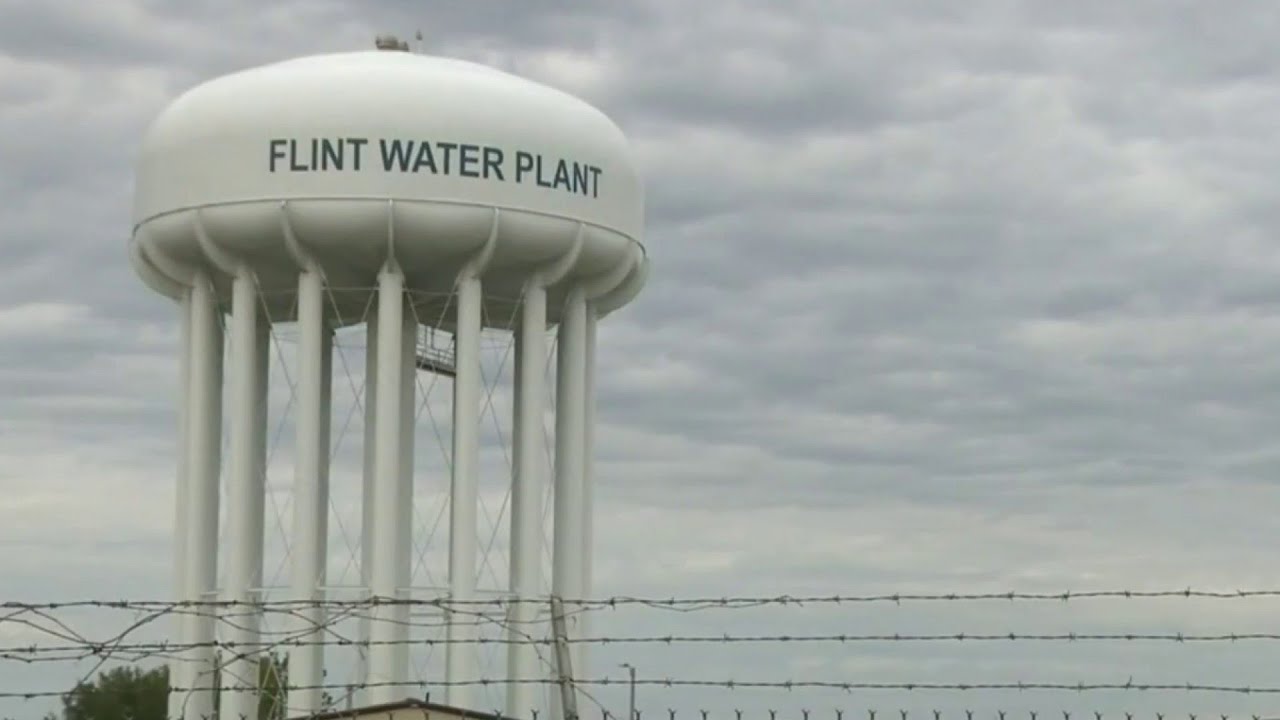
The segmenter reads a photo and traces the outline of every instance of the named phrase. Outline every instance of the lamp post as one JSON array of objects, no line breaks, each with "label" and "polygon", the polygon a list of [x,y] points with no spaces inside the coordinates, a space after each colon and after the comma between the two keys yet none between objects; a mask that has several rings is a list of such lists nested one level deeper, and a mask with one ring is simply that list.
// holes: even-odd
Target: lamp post
[{"label": "lamp post", "polygon": [[619,666],[627,669],[629,674],[629,711],[628,720],[636,720],[636,668],[629,663],[623,663]]}]

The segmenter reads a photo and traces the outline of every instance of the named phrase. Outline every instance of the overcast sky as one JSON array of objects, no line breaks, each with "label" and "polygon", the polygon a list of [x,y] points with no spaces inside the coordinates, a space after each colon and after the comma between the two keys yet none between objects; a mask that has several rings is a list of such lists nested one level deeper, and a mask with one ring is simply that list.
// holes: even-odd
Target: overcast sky
[{"label": "overcast sky", "polygon": [[[169,592],[177,311],[135,278],[126,259],[135,151],[149,120],[182,90],[219,74],[300,54],[370,48],[375,32],[424,33],[427,52],[485,62],[578,94],[607,111],[630,137],[647,182],[650,283],[636,302],[601,325],[596,596],[1276,588],[1280,506],[1280,253],[1276,169],[1280,167],[1280,7],[1271,2],[938,0],[649,3],[187,0],[0,0],[0,600],[161,598]],[[1274,643],[949,643],[606,648],[594,651],[595,676],[621,677],[616,663],[634,661],[642,678],[889,682],[1134,682],[1277,686]],[[632,609],[597,620],[599,633],[1271,632],[1280,601],[1090,601],[707,611],[686,615]],[[879,691],[856,694],[641,688],[645,711],[762,708],[930,709],[1149,710],[1248,713],[1280,708],[1280,696]],[[443,482],[429,417],[420,421],[420,542],[435,521]],[[0,659],[0,692],[62,690],[91,664],[21,669]],[[352,521],[359,422],[336,480],[334,518]],[[273,457],[269,536],[288,526],[289,458]],[[5,704],[0,713],[36,718],[44,704]],[[350,545],[335,539],[333,569],[349,568]],[[486,493],[486,517],[498,515],[502,494]],[[81,626],[106,635],[126,618]],[[0,625],[0,645],[30,638]],[[283,413],[288,387],[276,384],[276,410]],[[599,693],[616,713],[626,695]]]}]

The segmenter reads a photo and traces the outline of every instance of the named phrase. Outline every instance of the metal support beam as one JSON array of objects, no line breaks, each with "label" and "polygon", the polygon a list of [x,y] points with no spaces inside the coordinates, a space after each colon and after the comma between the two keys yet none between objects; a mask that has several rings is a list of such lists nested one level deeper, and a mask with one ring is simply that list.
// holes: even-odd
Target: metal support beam
[{"label": "metal support beam", "polygon": [[[416,365],[418,326],[416,315],[406,293],[401,313],[399,378],[400,400],[398,407],[399,413],[400,457],[398,481],[399,515],[396,519],[397,529],[397,588],[402,599],[409,599],[412,573],[414,502],[414,430],[416,411],[417,370]],[[396,606],[397,642],[407,642],[410,636],[411,609],[406,603]],[[397,660],[403,664],[403,680],[409,680],[409,650],[407,644]],[[394,687],[397,699],[402,699],[408,690]]]},{"label": "metal support beam", "polygon": [[[473,275],[465,275],[458,280],[456,294],[457,312],[455,336],[455,372],[453,400],[453,448],[450,502],[450,542],[449,565],[450,599],[463,605],[448,614],[446,658],[446,683],[475,681],[479,673],[477,647],[471,642],[476,636],[477,627],[472,609],[464,604],[474,600],[477,577],[477,523],[479,468],[479,439],[482,398],[480,351],[482,292],[481,279]],[[446,703],[456,707],[470,707],[473,692],[469,685],[449,685],[446,689]]]},{"label": "metal support beam", "polygon": [[298,320],[297,423],[292,562],[292,588],[294,599],[304,604],[297,611],[300,627],[297,637],[303,643],[289,651],[288,715],[310,715],[323,710],[323,692],[317,686],[323,684],[324,647],[318,643],[326,639],[323,630],[327,615],[323,605],[326,576],[329,490],[330,408],[332,377],[332,331],[326,319],[323,275],[315,269],[299,275]]},{"label": "metal support beam", "polygon": [[261,307],[255,278],[247,268],[241,267],[233,279],[231,331],[231,378],[227,537],[229,548],[226,576],[225,600],[234,604],[226,607],[223,613],[233,645],[222,667],[220,717],[224,720],[255,719],[258,711],[258,656],[260,641],[261,608],[257,606],[262,582],[264,531],[266,431],[266,393],[269,327]]},{"label": "metal support beam", "polygon": [[[584,529],[583,447],[585,421],[586,299],[582,287],[576,287],[568,292],[558,330],[556,396],[555,473],[552,595],[564,602],[569,616],[565,631],[572,637],[578,637],[573,601],[581,599],[583,590],[582,580]],[[577,652],[572,659],[577,666]]]},{"label": "metal support beam", "polygon": [[531,718],[534,696],[533,686],[518,683],[538,678],[537,647],[526,642],[535,631],[537,608],[533,603],[542,584],[541,553],[543,539],[542,502],[545,482],[543,466],[546,354],[546,289],[539,283],[530,283],[525,290],[515,342],[513,462],[514,466],[511,505],[510,587],[514,601],[508,610],[508,677],[517,682],[507,688],[507,716],[513,718]]},{"label": "metal support beam", "polygon": [[[593,598],[594,501],[595,491],[594,460],[596,407],[596,380],[597,316],[593,304],[588,302],[585,314],[585,336],[583,352],[584,392],[583,452],[582,469],[582,538],[581,598]],[[576,645],[575,666],[582,677],[590,677],[589,645],[580,643]],[[593,613],[589,611],[577,612],[578,620],[577,629],[579,638],[589,636]]]},{"label": "metal support beam", "polygon": [[[374,511],[374,492],[376,473],[377,416],[378,336],[378,316],[376,303],[369,311],[365,319],[366,329],[365,379],[363,397],[364,420],[363,429],[363,458],[361,508],[361,544],[360,569],[361,585],[368,594],[372,594]],[[357,630],[360,643],[356,677],[368,679],[371,625],[368,613],[361,613]],[[368,705],[367,691],[353,687],[347,698],[351,705]]]},{"label": "metal support beam", "polygon": [[216,624],[215,605],[200,605],[214,599],[217,574],[217,548],[220,495],[219,479],[221,463],[223,336],[219,310],[213,288],[207,275],[198,272],[193,278],[191,298],[190,369],[186,428],[187,490],[185,514],[186,551],[183,600],[194,604],[185,616],[182,641],[186,645],[185,662],[178,663],[180,682],[174,686],[186,688],[179,702],[185,720],[211,720],[214,706],[213,690],[193,690],[197,688],[211,688],[214,684]]},{"label": "metal support beam", "polygon": [[[375,388],[374,469],[370,583],[371,594],[380,598],[404,601],[403,568],[409,561],[408,548],[402,547],[403,528],[402,495],[402,447],[404,438],[400,430],[401,423],[404,316],[404,276],[390,262],[379,274],[376,384]],[[370,686],[369,701],[372,705],[391,702],[403,698],[408,666],[407,626],[400,622],[402,608],[385,604],[372,607],[367,681]]]},{"label": "metal support beam", "polygon": [[[192,390],[191,377],[193,314],[192,289],[183,287],[179,311],[180,322],[178,404],[177,422],[178,432],[176,478],[174,504],[174,544],[172,560],[173,599],[180,602],[185,599],[184,595],[187,585],[187,554],[188,538],[186,514],[188,502],[189,451],[187,438]],[[175,662],[169,666],[169,688],[186,687],[190,684],[184,679],[185,663]],[[168,696],[167,718],[176,720],[182,716],[182,695],[171,691]],[[184,633],[185,615],[180,613],[175,615],[174,637],[182,638]]]}]

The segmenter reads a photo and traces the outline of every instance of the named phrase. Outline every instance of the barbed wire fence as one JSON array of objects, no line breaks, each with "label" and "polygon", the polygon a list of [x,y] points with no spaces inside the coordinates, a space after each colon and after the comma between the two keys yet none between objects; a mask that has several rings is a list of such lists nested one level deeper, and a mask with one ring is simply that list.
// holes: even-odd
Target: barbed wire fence
[{"label": "barbed wire fence", "polygon": [[[85,664],[81,683],[109,664],[139,665],[182,662],[188,650],[213,647],[223,668],[235,659],[286,652],[291,648],[322,644],[327,647],[366,649],[375,645],[404,644],[426,649],[456,642],[494,646],[532,644],[548,659],[556,639],[532,633],[511,633],[506,609],[521,600],[502,598],[455,601],[443,597],[424,600],[371,599],[314,601],[269,600],[253,603],[208,600],[196,603],[128,600],[84,600],[40,603],[0,602],[0,701],[32,703],[62,699],[70,688],[42,686],[8,687],[9,668]],[[636,717],[705,720],[825,720],[941,718],[1133,718],[1280,718],[1280,676],[1273,684],[1223,682],[1216,678],[1159,678],[1151,667],[1140,666],[1118,678],[1105,680],[1040,676],[1031,662],[1020,679],[917,676],[891,680],[846,673],[818,673],[780,677],[733,677],[731,673],[679,674],[651,673],[643,677],[594,676],[573,678],[585,701],[581,717],[620,720],[629,712],[601,701],[595,693],[612,688],[691,689],[752,695],[750,706],[722,709],[662,707],[662,699],[648,701]],[[672,632],[605,634],[567,638],[570,644],[674,648],[762,646],[775,653],[807,647],[846,648],[884,644],[949,645],[1165,643],[1187,646],[1266,646],[1280,639],[1280,632],[1249,627],[1230,632],[1158,632],[1137,628],[1131,631],[1003,632],[958,630],[943,632]],[[1141,601],[1186,599],[1219,603],[1243,600],[1280,601],[1280,590],[1198,590],[1186,589],[1151,591],[920,593],[646,598],[627,596],[565,600],[571,614],[631,609],[700,618],[725,610],[867,607],[938,603],[1074,603],[1093,600]],[[372,641],[349,637],[339,628],[342,623],[371,617],[376,607],[397,604],[469,619],[465,622],[504,630],[495,637],[412,637],[406,640]],[[1105,694],[1109,703],[1105,709],[1008,710],[932,709],[874,706],[866,693],[891,693],[890,704],[906,705],[919,695],[955,694],[953,707],[986,702],[994,692],[1022,697],[1066,692],[1082,699]],[[260,642],[250,646],[224,641],[185,644],[147,636],[167,633],[175,616],[194,614],[211,617],[227,630],[236,626],[236,615],[249,610],[290,620],[267,625]],[[327,682],[320,685],[281,685],[280,690],[305,689],[348,692],[395,685],[414,698],[453,686],[507,687],[516,684],[555,685],[556,678],[517,679],[495,675],[474,680],[448,682],[430,677],[413,683]],[[1213,713],[1180,710],[1195,696],[1248,698],[1260,711]],[[1171,712],[1115,710],[1116,696],[1160,697]],[[324,608],[326,640],[311,640],[315,627],[299,625],[306,609]],[[845,695],[848,704],[841,707],[823,695],[821,707],[807,708],[795,695],[806,690]],[[405,622],[415,631],[428,633],[444,629],[443,619],[418,618]],[[772,709],[761,693],[786,693],[791,710]],[[173,688],[178,692],[226,690],[226,684]],[[1280,668],[1280,651],[1266,664]],[[115,623],[103,621],[103,614],[116,614]]]}]

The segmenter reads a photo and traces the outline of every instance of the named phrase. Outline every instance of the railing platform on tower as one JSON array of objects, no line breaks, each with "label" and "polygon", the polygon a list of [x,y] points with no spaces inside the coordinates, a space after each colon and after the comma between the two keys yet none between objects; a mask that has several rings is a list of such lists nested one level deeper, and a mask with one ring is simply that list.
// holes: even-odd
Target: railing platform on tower
[{"label": "railing platform on tower", "polygon": [[[419,332],[416,355],[416,366],[419,370],[423,370],[449,377],[456,377],[456,370],[455,351],[452,336],[431,327],[424,327]],[[442,343],[441,338],[446,338]]]}]

